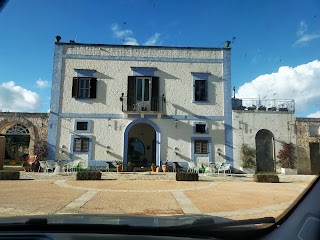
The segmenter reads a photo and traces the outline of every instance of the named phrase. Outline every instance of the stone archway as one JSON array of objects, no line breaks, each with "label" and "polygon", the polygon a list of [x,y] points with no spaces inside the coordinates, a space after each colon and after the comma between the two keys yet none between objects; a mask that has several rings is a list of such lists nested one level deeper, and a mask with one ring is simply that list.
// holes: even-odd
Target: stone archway
[{"label": "stone archway", "polygon": [[265,171],[270,172],[271,170],[271,172],[275,171],[275,163],[274,142],[274,135],[269,130],[263,129],[258,131],[255,138],[256,144],[256,156],[257,172]]},{"label": "stone archway", "polygon": [[0,123],[0,135],[5,137],[10,136],[28,136],[29,138],[29,143],[28,147],[27,154],[32,155],[33,155],[33,148],[38,139],[35,133],[34,127],[32,123],[26,119],[20,117],[19,119],[6,119],[1,122]]}]

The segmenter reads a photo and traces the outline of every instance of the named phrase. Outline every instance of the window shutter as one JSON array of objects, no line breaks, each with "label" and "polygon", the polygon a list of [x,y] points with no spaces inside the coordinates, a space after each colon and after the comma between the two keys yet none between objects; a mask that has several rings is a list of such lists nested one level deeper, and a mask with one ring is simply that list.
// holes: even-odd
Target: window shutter
[{"label": "window shutter", "polygon": [[127,109],[128,111],[132,111],[135,103],[136,103],[136,89],[135,77],[133,76],[128,76],[128,81],[127,98]]},{"label": "window shutter", "polygon": [[91,78],[90,81],[90,98],[96,98],[97,86],[97,79],[95,78]]},{"label": "window shutter", "polygon": [[78,79],[77,77],[73,77],[72,93],[72,97],[75,98],[77,97],[78,93]]},{"label": "window shutter", "polygon": [[152,77],[151,96],[151,111],[159,111],[159,77]]}]

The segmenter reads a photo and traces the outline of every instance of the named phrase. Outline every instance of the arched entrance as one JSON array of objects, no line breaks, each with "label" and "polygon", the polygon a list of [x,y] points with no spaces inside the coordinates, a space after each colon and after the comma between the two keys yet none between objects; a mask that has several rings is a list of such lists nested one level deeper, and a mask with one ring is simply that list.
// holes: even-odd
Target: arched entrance
[{"label": "arched entrance", "polygon": [[134,163],[138,167],[145,167],[149,166],[153,163],[156,165],[160,165],[160,131],[158,126],[153,122],[147,119],[137,119],[129,124],[126,129],[124,135],[124,155],[123,164],[125,168],[128,162]]},{"label": "arched entrance", "polygon": [[274,138],[273,134],[269,130],[263,129],[258,131],[255,138],[256,146],[256,154],[257,172],[266,171],[275,171],[275,165],[274,142]]},{"label": "arched entrance", "polygon": [[14,123],[10,125],[12,126],[7,126],[7,127],[3,133],[0,133],[0,135],[5,137],[5,159],[10,160],[14,160],[18,162],[20,161],[21,156],[25,155],[29,155],[30,141],[30,133],[28,128],[22,124],[20,123]]}]

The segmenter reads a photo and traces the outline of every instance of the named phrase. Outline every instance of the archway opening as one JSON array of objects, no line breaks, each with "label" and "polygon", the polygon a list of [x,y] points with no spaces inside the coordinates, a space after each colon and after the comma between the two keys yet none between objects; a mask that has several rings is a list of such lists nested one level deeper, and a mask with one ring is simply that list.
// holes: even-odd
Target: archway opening
[{"label": "archway opening", "polygon": [[129,129],[128,138],[127,163],[131,162],[136,167],[147,167],[154,163],[156,165],[156,131],[152,126],[147,123],[137,123]]},{"label": "archway opening", "polygon": [[6,130],[4,134],[0,134],[1,136],[5,136],[6,141],[5,142],[5,158],[4,163],[7,164],[11,163],[16,164],[20,164],[24,157],[25,159],[29,154],[30,138],[30,134],[28,128],[22,124],[18,123],[16,123]]},{"label": "archway opening", "polygon": [[263,129],[258,131],[255,138],[256,144],[256,154],[257,172],[263,172],[261,171],[271,172],[275,171],[275,162],[274,141],[274,135],[269,130]]}]

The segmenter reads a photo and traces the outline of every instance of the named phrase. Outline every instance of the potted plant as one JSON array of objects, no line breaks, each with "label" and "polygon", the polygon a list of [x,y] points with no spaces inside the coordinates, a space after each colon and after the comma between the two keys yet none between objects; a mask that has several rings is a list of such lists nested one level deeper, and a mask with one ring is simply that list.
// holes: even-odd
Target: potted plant
[{"label": "potted plant", "polygon": [[291,143],[282,143],[282,149],[280,149],[278,154],[277,156],[279,159],[278,163],[281,165],[281,174],[292,175],[293,175],[297,174],[297,168],[296,170],[294,164],[296,161],[297,157],[295,153],[295,148],[293,144]]},{"label": "potted plant", "polygon": [[162,166],[162,171],[164,172],[168,172],[169,170],[169,166],[167,160]]},{"label": "potted plant", "polygon": [[121,172],[122,170],[122,161],[117,161],[117,165],[116,166],[117,172]]},{"label": "potted plant", "polygon": [[156,167],[154,163],[152,163],[151,167],[151,171],[154,172],[156,172]]},{"label": "potted plant", "polygon": [[256,164],[255,157],[256,152],[254,148],[251,147],[247,144],[243,143],[240,150],[241,154],[240,158],[241,158],[242,163],[240,169],[242,172],[247,173],[255,173],[255,168]]}]

